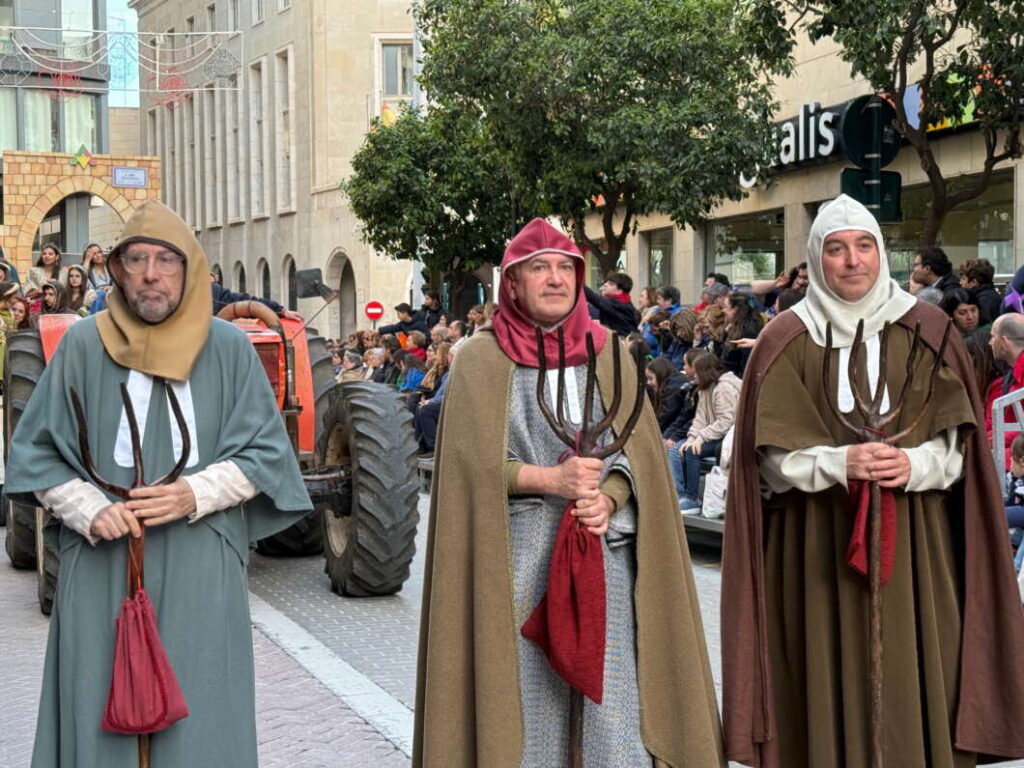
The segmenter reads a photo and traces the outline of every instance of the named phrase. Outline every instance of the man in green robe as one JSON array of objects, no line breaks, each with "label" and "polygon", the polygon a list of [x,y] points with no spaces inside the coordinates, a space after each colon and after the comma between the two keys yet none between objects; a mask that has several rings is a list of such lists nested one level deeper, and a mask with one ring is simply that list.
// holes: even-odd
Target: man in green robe
[{"label": "man in green robe", "polygon": [[[244,768],[257,765],[253,661],[245,569],[250,543],[284,528],[309,512],[311,505],[266,376],[244,332],[211,316],[207,257],[183,220],[155,200],[137,209],[109,260],[115,284],[105,312],[78,322],[68,330],[44,372],[12,439],[6,492],[24,503],[43,505],[60,518],[61,573],[52,615],[32,768],[118,768],[138,765],[137,737],[103,732],[99,726],[110,686],[116,616],[126,592],[127,538],[145,529],[145,584],[156,611],[161,638],[184,695],[190,715],[151,737],[151,768]],[[81,399],[88,426],[92,458],[101,477],[127,488],[132,482],[134,461],[118,385],[126,383],[139,424],[147,482],[167,474],[180,456],[183,442],[160,379],[169,382],[182,406],[192,445],[184,476],[172,484],[135,490],[127,503],[110,498],[87,480],[69,392],[73,387]]]}]

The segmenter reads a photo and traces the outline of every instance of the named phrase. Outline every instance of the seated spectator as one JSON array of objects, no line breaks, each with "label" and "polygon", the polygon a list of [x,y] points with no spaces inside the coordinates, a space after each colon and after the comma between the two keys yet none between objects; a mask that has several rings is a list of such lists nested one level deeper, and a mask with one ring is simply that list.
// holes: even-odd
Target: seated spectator
[{"label": "seated spectator", "polygon": [[343,353],[341,369],[336,378],[338,382],[357,381],[361,381],[365,379],[365,374],[363,356],[356,351],[352,350]]},{"label": "seated spectator", "polygon": [[14,316],[11,310],[19,287],[16,283],[9,281],[0,281],[0,383],[3,379],[3,371],[4,355],[7,334],[12,333],[17,329]]},{"label": "seated spectator", "polygon": [[441,294],[438,289],[428,287],[423,290],[423,304],[417,314],[419,319],[429,328],[433,328],[438,325],[446,325],[446,311],[443,309],[441,301]]},{"label": "seated spectator", "polygon": [[919,287],[919,289],[915,294],[917,299],[937,306],[941,303],[944,295],[940,290],[930,286]]},{"label": "seated spectator", "polygon": [[994,393],[993,400],[1001,394],[1002,380],[990,342],[990,332],[978,330],[964,337],[966,349],[972,361],[975,381],[979,395],[987,402],[990,395]]},{"label": "seated spectator", "polygon": [[384,349],[377,347],[369,350],[362,356],[364,369],[362,378],[366,381],[377,381],[377,373],[382,370],[384,363]]},{"label": "seated spectator", "polygon": [[72,265],[68,267],[65,286],[67,293],[69,309],[83,316],[88,315],[88,307],[95,298],[95,290],[86,290],[86,274],[84,268],[78,265]]},{"label": "seated spectator", "polygon": [[472,307],[467,313],[468,331],[467,335],[472,336],[485,322],[484,305],[480,304]]},{"label": "seated spectator", "polygon": [[413,330],[408,336],[405,348],[406,351],[420,359],[422,362],[426,363],[427,351],[427,345],[426,334],[418,330]]},{"label": "seated spectator", "polygon": [[714,457],[726,433],[734,422],[742,383],[733,373],[726,371],[717,356],[702,350],[689,350],[684,359],[684,372],[695,381],[698,398],[697,408],[685,440],[668,453],[680,500],[680,510],[685,514],[699,514],[702,505],[699,498],[700,458]]},{"label": "seated spectator", "polygon": [[650,314],[657,310],[656,286],[648,286],[641,290],[638,302],[638,308],[641,314],[641,322],[646,322],[649,318]]},{"label": "seated spectator", "polygon": [[698,316],[698,321],[694,328],[694,337],[693,348],[704,349],[713,352],[716,356],[721,356],[721,350],[727,338],[727,320],[724,310],[716,304],[710,304]]},{"label": "seated spectator", "polygon": [[637,332],[628,336],[627,343],[627,348],[631,357],[635,358],[638,354],[642,360],[647,361],[653,359],[650,348],[642,334]]},{"label": "seated spectator", "polygon": [[756,339],[764,325],[764,320],[755,305],[751,296],[735,291],[728,296],[724,314],[727,322],[726,331],[727,342],[721,348],[721,358],[726,368],[741,379],[752,349],[735,343],[738,339]]},{"label": "seated spectator", "polygon": [[431,346],[427,351],[427,370],[418,390],[425,396],[433,395],[440,385],[440,380],[448,370],[449,364],[449,352],[451,348],[451,344],[445,342]]},{"label": "seated spectator", "polygon": [[466,322],[458,320],[453,320],[447,325],[448,335],[448,341],[453,344],[454,344],[467,336]]},{"label": "seated spectator", "polygon": [[[652,354],[656,356],[660,353],[659,333],[662,325],[680,308],[680,294],[677,287],[669,285],[663,285],[656,290],[656,302],[658,310],[649,320],[641,324],[640,330],[651,349]],[[660,320],[662,313],[668,313],[666,318]],[[654,322],[655,317],[659,318],[658,323]]]},{"label": "seated spectator", "polygon": [[[343,369],[343,357],[344,353],[339,350],[331,350],[331,362],[333,373],[337,380]],[[361,357],[360,359],[360,366],[361,364]]]},{"label": "seated spectator", "polygon": [[945,294],[950,290],[959,287],[959,278],[953,274],[952,265],[943,249],[933,246],[927,246],[918,249],[914,257],[912,279],[923,285],[930,285],[940,290]]},{"label": "seated spectator", "polygon": [[380,335],[395,334],[395,335],[402,334],[408,336],[415,331],[421,332],[425,338],[429,333],[429,327],[418,317],[414,317],[414,311],[409,304],[404,302],[395,306],[395,311],[399,322],[389,325],[383,326],[379,329]]},{"label": "seated spectator", "polygon": [[981,317],[977,298],[964,288],[956,287],[945,292],[939,306],[952,320],[954,325],[961,335],[965,336],[977,330],[990,330],[987,319]]},{"label": "seated spectator", "polygon": [[661,330],[660,339],[662,345],[661,354],[668,358],[675,370],[682,370],[684,354],[692,348],[698,316],[694,310],[683,308],[674,314],[669,321],[667,330]]},{"label": "seated spectator", "polygon": [[991,322],[999,315],[1002,298],[996,290],[994,284],[995,268],[986,258],[969,259],[959,268],[960,282],[961,286],[969,291],[976,300],[983,317],[988,319],[981,322]]},{"label": "seated spectator", "polygon": [[39,298],[46,283],[52,281],[65,282],[67,269],[62,266],[62,255],[58,246],[51,242],[43,245],[35,265],[29,269],[27,280],[24,289],[27,296],[31,299]]},{"label": "seated spectator", "polygon": [[361,341],[364,351],[376,348],[380,346],[380,342],[382,335],[379,331],[373,330],[365,330],[361,332]]},{"label": "seated spectator", "polygon": [[41,311],[31,319],[32,327],[38,328],[38,318],[43,315],[56,314],[76,314],[68,308],[65,288],[59,281],[53,280],[44,284],[42,288],[42,298]]},{"label": "seated spectator", "polygon": [[431,328],[430,337],[432,344],[439,344],[448,341],[448,329],[446,325],[436,324]]},{"label": "seated spectator", "polygon": [[403,350],[403,354],[399,359],[399,363],[401,374],[398,380],[397,387],[399,392],[410,393],[417,391],[426,373],[426,367],[423,361],[415,355]]},{"label": "seated spectator", "polygon": [[663,355],[647,363],[646,375],[648,391],[659,423],[659,427],[667,448],[673,448],[679,442],[685,439],[696,409],[695,385],[671,364]]},{"label": "seated spectator", "polygon": [[30,328],[30,302],[23,296],[15,295],[10,298],[11,305],[10,308],[15,328],[14,330],[26,330]]},{"label": "seated spectator", "polygon": [[774,308],[776,315],[791,308],[794,305],[803,299],[805,295],[805,291],[790,288],[786,288],[780,292],[776,300]]},{"label": "seated spectator", "polygon": [[396,354],[402,351],[399,343],[396,337],[392,335],[386,335],[381,338],[380,345],[384,352],[384,363],[381,374],[381,378],[382,382],[390,386],[396,386],[399,377],[401,373],[396,358]]},{"label": "seated spectator", "polygon": [[1007,522],[1011,536],[1011,545],[1016,548],[1014,560],[1015,571],[1019,572],[1024,561],[1024,495],[1024,434],[1018,434],[1011,443],[1009,454],[1010,462],[1010,467],[1007,473],[1006,494],[1004,500]]},{"label": "seated spectator", "polygon": [[[1024,315],[1017,313],[1006,313],[997,318],[990,332],[992,352],[996,360],[1004,366],[1006,371],[998,386],[990,388],[984,410],[985,424],[989,445],[993,445],[993,404],[997,398],[1018,390],[1024,387]],[[1017,432],[1006,432],[1005,437],[1006,460],[1003,470],[1009,470],[1009,448]],[[1006,408],[1003,416],[1008,424],[1017,421],[1012,408]]]},{"label": "seated spectator", "polygon": [[[89,243],[84,250],[82,258],[82,266],[86,272],[86,287],[88,291],[92,291],[91,297],[95,298],[95,291],[109,288],[112,283],[112,278],[106,265],[106,256],[102,247],[95,243]],[[92,302],[88,299],[86,305]]]},{"label": "seated spectator", "polygon": [[[707,276],[704,282],[701,297],[701,301],[693,308],[698,314],[711,304],[715,303],[715,299],[719,296],[728,294],[732,290],[732,285],[728,277],[724,274],[711,272]],[[713,289],[712,286],[719,286]]]},{"label": "seated spectator", "polygon": [[432,457],[435,448],[438,423],[449,376],[449,371],[453,363],[458,345],[443,343],[436,348],[437,362],[432,370],[439,370],[443,368],[438,384],[433,394],[428,398],[423,399],[414,414],[414,427],[420,450],[417,454],[421,457]]},{"label": "seated spectator", "polygon": [[606,280],[600,287],[600,294],[587,286],[583,286],[588,305],[597,310],[599,322],[624,338],[638,329],[640,322],[640,311],[633,305],[630,295],[633,285],[632,278],[621,272],[612,272],[607,275]]},{"label": "seated spectator", "polygon": [[[1000,309],[1000,314],[1011,312],[1020,313],[1024,313],[1024,266],[1020,266],[1016,271],[1013,278],[1006,287]],[[996,320],[993,316],[992,321]]]},{"label": "seated spectator", "polygon": [[8,281],[19,285],[19,291],[21,288],[21,282],[17,268],[8,260],[2,248],[0,248],[0,268],[6,272],[6,277],[2,278]]}]

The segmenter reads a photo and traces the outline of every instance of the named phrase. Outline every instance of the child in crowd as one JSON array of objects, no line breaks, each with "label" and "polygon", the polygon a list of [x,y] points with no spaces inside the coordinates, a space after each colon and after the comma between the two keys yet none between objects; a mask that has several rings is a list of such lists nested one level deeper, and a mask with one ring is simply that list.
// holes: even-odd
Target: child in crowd
[{"label": "child in crowd", "polygon": [[1006,514],[1011,536],[1011,544],[1017,548],[1014,562],[1016,571],[1020,571],[1024,555],[1024,490],[1024,433],[1020,433],[1013,440],[1010,447],[1011,460],[1007,478],[1007,489],[1004,501]]}]

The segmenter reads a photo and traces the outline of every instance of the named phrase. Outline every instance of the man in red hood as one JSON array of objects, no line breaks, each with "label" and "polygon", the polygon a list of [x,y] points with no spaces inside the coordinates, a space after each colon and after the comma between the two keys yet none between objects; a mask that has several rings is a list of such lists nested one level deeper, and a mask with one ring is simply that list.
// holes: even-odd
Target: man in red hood
[{"label": "man in red hood", "polygon": [[[724,768],[717,708],[688,554],[656,420],[640,388],[641,417],[620,450],[603,459],[577,457],[568,446],[589,410],[595,422],[614,406],[613,427],[598,440],[603,446],[625,425],[638,394],[637,372],[615,335],[590,319],[583,293],[584,258],[569,238],[539,218],[514,237],[504,255],[498,308],[490,328],[482,328],[465,343],[449,374],[436,447],[421,622],[413,760],[415,768],[496,766],[560,768],[568,764],[570,685],[583,695],[583,766]],[[540,410],[538,384],[546,384],[543,396],[565,435],[560,437]],[[588,382],[587,337],[596,349],[596,379]],[[620,352],[619,394],[613,406],[616,349]]]}]

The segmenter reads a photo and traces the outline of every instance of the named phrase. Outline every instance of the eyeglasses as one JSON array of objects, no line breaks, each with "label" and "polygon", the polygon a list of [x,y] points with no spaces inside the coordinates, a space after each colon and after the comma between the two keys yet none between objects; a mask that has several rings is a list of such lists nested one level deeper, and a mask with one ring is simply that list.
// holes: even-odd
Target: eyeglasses
[{"label": "eyeglasses", "polygon": [[[180,273],[184,266],[184,261],[180,255],[170,252],[163,252],[154,257],[155,265],[158,272],[163,275],[168,276]],[[129,253],[120,255],[120,261],[127,273],[135,275],[143,273],[147,269],[150,262],[150,257],[141,253]]]}]

